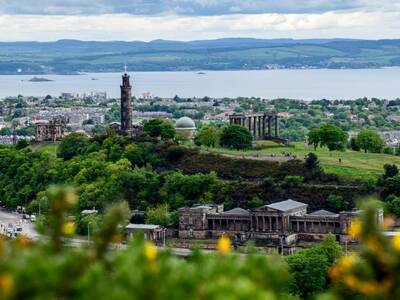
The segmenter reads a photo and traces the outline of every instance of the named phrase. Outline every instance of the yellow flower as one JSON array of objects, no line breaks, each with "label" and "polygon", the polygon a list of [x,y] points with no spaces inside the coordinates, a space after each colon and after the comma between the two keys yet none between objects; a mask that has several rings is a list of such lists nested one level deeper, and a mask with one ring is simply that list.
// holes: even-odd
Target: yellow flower
[{"label": "yellow flower", "polygon": [[230,252],[231,250],[231,241],[229,237],[225,236],[221,236],[218,241],[217,244],[217,249],[219,253],[224,255]]},{"label": "yellow flower", "polygon": [[348,233],[352,238],[356,238],[360,237],[362,229],[362,224],[360,220],[359,219],[355,219],[351,224],[349,228]]},{"label": "yellow flower", "polygon": [[0,277],[0,294],[7,295],[11,294],[13,290],[14,286],[14,282],[12,276],[9,274],[2,274]]},{"label": "yellow flower", "polygon": [[400,252],[400,233],[397,233],[393,238],[393,242],[392,240],[393,246],[395,250]]},{"label": "yellow flower", "polygon": [[62,233],[66,235],[72,235],[74,234],[76,230],[76,226],[74,222],[70,221],[66,222],[65,222],[62,227]]},{"label": "yellow flower", "polygon": [[355,256],[353,255],[348,255],[350,256],[345,256],[341,258],[339,262],[339,266],[345,270],[347,270],[351,268],[354,264],[355,260]]},{"label": "yellow flower", "polygon": [[77,200],[76,194],[74,192],[70,191],[68,192],[67,192],[65,196],[65,200],[68,204],[72,206],[72,205],[76,204]]},{"label": "yellow flower", "polygon": [[353,275],[346,275],[344,278],[344,283],[349,287],[353,289],[355,289],[357,287],[358,283],[359,283],[357,278]]},{"label": "yellow flower", "polygon": [[157,249],[155,245],[151,242],[146,242],[144,246],[144,253],[147,260],[152,262],[153,260],[154,262],[157,257]]}]

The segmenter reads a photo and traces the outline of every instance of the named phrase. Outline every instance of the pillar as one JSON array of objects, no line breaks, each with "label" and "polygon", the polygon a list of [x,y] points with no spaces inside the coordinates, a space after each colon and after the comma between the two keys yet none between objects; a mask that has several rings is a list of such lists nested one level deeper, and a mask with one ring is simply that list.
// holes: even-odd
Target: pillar
[{"label": "pillar", "polygon": [[297,221],[297,232],[299,232],[299,221]]},{"label": "pillar", "polygon": [[271,121],[271,116],[268,116],[268,136],[271,137],[272,136],[271,125],[272,119]]},{"label": "pillar", "polygon": [[266,227],[265,216],[262,217],[263,221],[263,231],[265,232],[266,231]]},{"label": "pillar", "polygon": [[256,121],[256,117],[253,116],[253,137],[256,138],[256,128],[257,124]]},{"label": "pillar", "polygon": [[256,215],[255,219],[256,217],[256,231],[259,231],[259,225],[258,216]]},{"label": "pillar", "polygon": [[275,137],[279,137],[279,130],[278,117],[279,116],[275,115]]},{"label": "pillar", "polygon": [[279,220],[278,216],[274,217],[276,218],[276,231],[280,230],[279,229]]},{"label": "pillar", "polygon": [[266,123],[265,125],[266,120],[266,116],[264,115],[262,118],[262,139],[266,138],[265,137],[265,130],[266,128],[265,129],[266,125],[265,127]]}]

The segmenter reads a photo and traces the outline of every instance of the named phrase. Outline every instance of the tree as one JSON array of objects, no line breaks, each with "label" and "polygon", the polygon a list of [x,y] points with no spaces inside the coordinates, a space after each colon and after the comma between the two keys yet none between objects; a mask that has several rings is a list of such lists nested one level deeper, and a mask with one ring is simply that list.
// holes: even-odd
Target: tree
[{"label": "tree", "polygon": [[331,151],[337,150],[341,151],[345,150],[348,137],[347,133],[345,132],[341,129],[337,127],[332,125],[327,124],[322,126],[321,125],[319,135],[320,133],[320,144],[321,146],[325,146]]},{"label": "tree", "polygon": [[214,147],[217,145],[219,137],[219,133],[218,129],[210,127],[208,128],[202,128],[198,136],[198,140],[200,144],[209,147]]},{"label": "tree", "polygon": [[29,146],[29,142],[25,139],[22,139],[18,140],[18,141],[16,145],[16,149],[19,150],[23,149]]},{"label": "tree", "polygon": [[320,137],[320,129],[318,128],[313,128],[309,131],[308,136],[308,143],[309,145],[313,145],[314,149],[315,151],[321,142]]},{"label": "tree", "polygon": [[160,137],[163,139],[173,139],[175,136],[176,132],[174,127],[171,122],[161,119],[154,119],[149,121],[144,124],[144,132],[148,133],[151,137]]},{"label": "tree", "polygon": [[242,150],[249,149],[252,147],[252,137],[249,131],[245,128],[241,126],[237,125],[230,125],[226,127],[225,127],[222,132],[221,134],[220,141],[221,146],[238,150]]},{"label": "tree", "polygon": [[384,178],[388,178],[393,177],[399,174],[399,170],[397,166],[398,165],[392,164],[385,164],[384,167],[384,172],[385,170],[384,177]]},{"label": "tree", "polygon": [[69,160],[70,159],[76,155],[82,154],[83,150],[87,145],[88,143],[88,139],[84,134],[78,133],[72,133],[63,138],[58,148],[57,155],[65,160]]},{"label": "tree", "polygon": [[350,148],[354,151],[358,151],[356,152],[360,151],[360,148],[357,142],[357,139],[354,137],[353,136],[350,140]]},{"label": "tree", "polygon": [[317,155],[311,152],[311,153],[308,154],[305,163],[305,167],[309,170],[314,170],[319,168],[319,161]]},{"label": "tree", "polygon": [[376,153],[380,153],[381,152],[384,145],[384,143],[381,137],[375,131],[369,130],[363,130],[356,136],[356,141],[360,148],[364,150],[365,153],[370,152]]},{"label": "tree", "polygon": [[170,225],[171,219],[169,211],[169,207],[168,204],[163,204],[153,208],[148,208],[146,215],[146,222],[147,224],[151,224],[160,225],[166,227]]},{"label": "tree", "polygon": [[346,210],[349,208],[349,204],[342,196],[338,195],[331,195],[327,198],[327,202],[330,207],[336,211],[341,211]]}]

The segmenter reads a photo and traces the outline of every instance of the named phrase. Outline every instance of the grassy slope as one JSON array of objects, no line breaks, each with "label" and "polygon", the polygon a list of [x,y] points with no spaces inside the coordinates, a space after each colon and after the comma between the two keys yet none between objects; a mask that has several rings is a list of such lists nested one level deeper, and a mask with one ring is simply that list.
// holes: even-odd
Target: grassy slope
[{"label": "grassy slope", "polygon": [[[260,142],[269,147],[261,150],[253,150],[244,152],[238,151],[233,151],[219,148],[211,150],[213,151],[222,153],[239,154],[280,154],[284,151],[289,152],[302,158],[310,152],[314,152],[319,157],[322,167],[329,173],[333,173],[347,178],[356,179],[363,179],[372,178],[376,179],[383,171],[384,164],[396,164],[400,165],[400,157],[389,155],[358,152],[348,150],[345,152],[340,152],[336,151],[330,152],[325,148],[318,148],[315,152],[312,146],[308,147],[302,143],[293,143],[294,147],[284,147],[273,145],[269,142]],[[341,163],[339,163],[339,158],[343,159]]]}]

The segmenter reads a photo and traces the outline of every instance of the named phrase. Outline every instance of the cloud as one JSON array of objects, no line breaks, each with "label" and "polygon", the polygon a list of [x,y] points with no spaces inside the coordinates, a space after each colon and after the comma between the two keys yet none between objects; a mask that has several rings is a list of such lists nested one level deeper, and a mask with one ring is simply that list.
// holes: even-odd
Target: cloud
[{"label": "cloud", "polygon": [[94,1],[90,0],[19,0],[15,1],[9,0],[0,0],[0,14],[28,14],[51,15],[90,15],[113,14],[152,15],[169,14],[206,16],[232,14],[240,13],[245,14],[276,13],[318,13],[336,10],[342,10],[359,8],[369,5],[368,1],[376,1],[374,0],[98,0]]},{"label": "cloud", "polygon": [[126,14],[114,14],[83,16],[4,15],[0,16],[0,27],[8,29],[0,31],[0,40],[53,40],[67,38],[87,40],[150,40],[159,38],[179,40],[186,40],[235,37],[278,38],[288,37],[299,38],[326,38],[335,37],[372,38],[370,39],[396,37],[400,28],[400,12],[370,12],[352,11],[350,12],[329,12],[317,14],[280,14],[276,13],[268,14],[235,14],[220,16],[175,16],[171,15],[163,16],[134,16]]}]

